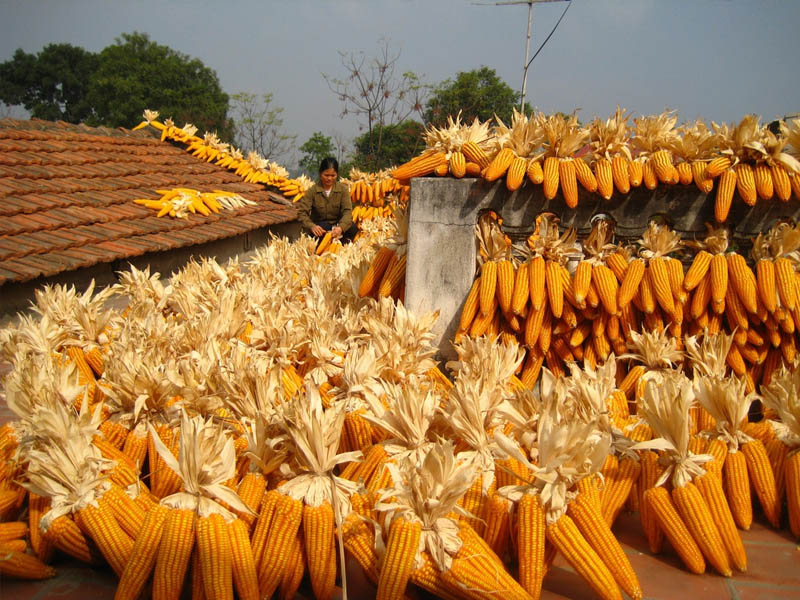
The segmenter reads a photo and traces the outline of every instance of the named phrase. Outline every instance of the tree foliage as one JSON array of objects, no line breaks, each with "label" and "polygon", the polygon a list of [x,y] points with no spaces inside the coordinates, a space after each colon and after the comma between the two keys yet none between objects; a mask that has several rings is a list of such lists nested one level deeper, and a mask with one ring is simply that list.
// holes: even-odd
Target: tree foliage
[{"label": "tree foliage", "polygon": [[94,112],[87,98],[91,76],[99,64],[99,56],[81,48],[64,43],[47,45],[38,54],[29,54],[20,49],[16,50],[12,59],[0,64],[0,100],[10,106],[24,106],[32,117],[48,120],[62,120],[73,123],[91,120]]},{"label": "tree foliage", "polygon": [[231,115],[233,119],[234,142],[246,152],[254,151],[260,154],[265,159],[273,160],[293,149],[297,137],[282,132],[283,121],[281,117],[284,108],[272,106],[273,95],[269,93],[260,96],[251,93],[242,92],[232,95]]},{"label": "tree foliage", "polygon": [[384,126],[376,125],[372,134],[380,136],[381,142],[381,152],[372,152],[368,132],[354,139],[355,153],[352,164],[360,169],[372,172],[407,162],[421,151],[424,144],[423,140],[424,126],[419,122],[412,120],[406,120],[400,123]]},{"label": "tree foliage", "polygon": [[[483,122],[491,119],[495,114],[506,123],[510,122],[513,108],[519,107],[521,94],[515,91],[498,77],[494,69],[482,65],[480,69],[457,73],[455,80],[447,79],[435,86],[428,100],[424,114],[425,122],[435,126],[442,126],[446,124],[448,116],[455,118],[460,110],[462,122],[470,122],[476,117]],[[526,102],[525,110],[529,115],[531,108]]]},{"label": "tree foliage", "polygon": [[231,132],[227,117],[228,97],[222,90],[216,73],[200,61],[150,40],[147,34],[135,32],[131,34],[124,34],[101,52],[99,65],[91,80],[88,99],[95,110],[97,123],[110,126],[131,126],[139,122],[144,108],[158,110],[163,117],[171,117],[179,126],[187,122],[193,123],[201,131],[216,131],[220,138],[229,140]]},{"label": "tree foliage", "polygon": [[22,105],[35,117],[52,120],[59,119],[74,123],[85,122],[92,125],[132,127],[140,121],[144,109],[158,110],[163,117],[171,117],[179,126],[189,121],[202,130],[215,131],[224,139],[230,140],[230,124],[227,117],[228,97],[222,90],[216,73],[198,60],[151,41],[147,34],[134,32],[123,36],[97,54],[68,44],[50,44],[37,54],[28,54],[18,48],[12,59],[0,64],[0,101],[10,105]]},{"label": "tree foliage", "polygon": [[336,154],[331,137],[325,135],[320,132],[314,132],[310,138],[298,148],[304,154],[299,162],[299,165],[307,175],[313,178],[316,176],[321,161],[325,158],[331,156],[336,156]]},{"label": "tree foliage", "polygon": [[413,113],[421,113],[428,88],[415,73],[408,71],[401,74],[397,72],[400,53],[391,50],[385,38],[381,43],[378,55],[369,60],[363,52],[355,53],[338,52],[346,74],[343,80],[323,73],[328,86],[342,104],[342,117],[353,113],[359,121],[359,125],[364,132],[356,141],[357,152],[371,160],[385,153],[384,134],[387,128],[405,122]]}]

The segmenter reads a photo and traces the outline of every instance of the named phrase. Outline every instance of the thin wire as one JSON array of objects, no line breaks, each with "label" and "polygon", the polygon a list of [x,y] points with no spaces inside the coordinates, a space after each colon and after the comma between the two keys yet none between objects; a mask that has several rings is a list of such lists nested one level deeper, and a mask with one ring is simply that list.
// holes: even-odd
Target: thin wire
[{"label": "thin wire", "polygon": [[571,0],[568,0],[567,5],[561,16],[559,18],[554,27],[531,58],[526,65],[525,69],[527,69],[552,36],[558,27],[565,15],[571,5]]}]

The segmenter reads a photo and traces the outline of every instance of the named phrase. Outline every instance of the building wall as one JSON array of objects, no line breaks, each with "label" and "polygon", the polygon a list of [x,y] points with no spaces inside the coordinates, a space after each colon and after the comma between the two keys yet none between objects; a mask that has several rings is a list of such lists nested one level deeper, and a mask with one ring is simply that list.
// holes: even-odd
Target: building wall
[{"label": "building wall", "polygon": [[35,291],[45,285],[53,285],[57,284],[73,286],[80,292],[84,291],[93,279],[98,288],[117,283],[117,273],[129,269],[131,265],[141,270],[149,265],[151,273],[159,272],[164,279],[179,270],[193,258],[214,258],[219,262],[223,262],[233,257],[243,255],[269,242],[271,235],[293,239],[300,235],[300,226],[296,221],[257,229],[238,236],[161,252],[147,253],[140,256],[95,265],[90,267],[62,273],[51,277],[42,277],[24,282],[8,282],[0,287],[0,325],[12,318],[18,313],[28,311],[35,297]]}]

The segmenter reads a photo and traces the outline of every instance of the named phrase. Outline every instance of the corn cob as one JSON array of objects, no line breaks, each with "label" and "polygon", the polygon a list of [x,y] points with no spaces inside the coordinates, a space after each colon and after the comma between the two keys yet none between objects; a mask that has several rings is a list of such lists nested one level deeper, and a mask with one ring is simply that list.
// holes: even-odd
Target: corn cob
[{"label": "corn cob", "polygon": [[777,492],[775,478],[765,447],[760,440],[756,439],[741,445],[740,449],[745,458],[752,489],[754,489],[766,516],[773,527],[779,528],[781,505]]},{"label": "corn cob", "polygon": [[57,549],[87,564],[95,564],[99,563],[97,549],[93,542],[90,542],[72,518],[66,515],[62,515],[52,521],[47,529],[42,531],[45,542],[50,543]]},{"label": "corn cob", "polygon": [[633,160],[628,162],[628,167],[630,179],[630,187],[640,187],[642,183],[643,177],[643,165],[642,161],[638,160]]},{"label": "corn cob", "polygon": [[785,466],[785,476],[787,511],[788,512],[790,529],[792,533],[796,538],[800,538],[800,491],[800,452],[794,451],[786,457]]},{"label": "corn cob", "polygon": [[562,193],[564,197],[565,203],[568,207],[573,209],[577,207],[578,201],[578,190],[577,183],[574,160],[571,158],[560,158],[558,164],[558,179],[560,183]]},{"label": "corn cob", "polygon": [[378,251],[376,255],[363,278],[359,287],[359,297],[364,297],[369,296],[376,292],[385,271],[395,253],[390,248],[383,246]]},{"label": "corn cob", "polygon": [[708,470],[705,474],[695,478],[694,483],[706,502],[717,525],[724,547],[726,548],[732,564],[736,569],[742,572],[746,571],[747,562],[745,549],[723,490],[720,474]]},{"label": "corn cob", "polygon": [[676,165],[676,169],[678,173],[679,181],[682,185],[687,185],[691,184],[693,180],[693,176],[691,164],[685,161],[681,161]]},{"label": "corn cob", "polygon": [[788,201],[791,196],[792,190],[791,183],[786,169],[781,163],[771,163],[770,169],[773,182],[774,192],[779,199],[784,202]]},{"label": "corn cob", "polygon": [[0,522],[0,543],[9,541],[24,537],[29,534],[29,529],[27,523],[20,521],[13,521],[9,522]]},{"label": "corn cob", "polygon": [[655,166],[651,155],[643,163],[643,183],[647,189],[652,190],[656,188],[658,183],[658,178],[655,170]]},{"label": "corn cob", "polygon": [[610,161],[604,157],[599,159],[595,163],[595,175],[597,182],[597,190],[605,200],[609,200],[613,194],[614,184],[613,180],[612,165]]},{"label": "corn cob", "polygon": [[236,519],[227,525],[227,534],[230,539],[232,580],[238,597],[242,600],[258,600],[258,582],[255,562],[248,534],[248,525],[240,519]]},{"label": "corn cob", "polygon": [[563,282],[561,277],[560,266],[556,261],[547,261],[546,265],[545,276],[546,288],[548,301],[551,314],[557,319],[561,318],[564,304],[564,297]]},{"label": "corn cob", "polygon": [[703,280],[708,272],[712,259],[712,255],[704,250],[700,250],[695,256],[692,263],[684,276],[683,286],[686,291],[693,291]]},{"label": "corn cob", "polygon": [[279,595],[280,600],[292,600],[297,597],[297,592],[302,582],[305,572],[307,560],[303,542],[302,535],[298,535],[295,539],[291,550],[286,572],[280,586]]},{"label": "corn cob", "polygon": [[155,566],[153,573],[153,600],[176,600],[180,598],[185,576],[195,544],[195,514],[193,510],[177,509],[171,509],[166,517],[162,537],[159,543]]},{"label": "corn cob", "polygon": [[482,149],[473,141],[469,141],[462,144],[461,151],[467,160],[477,164],[483,169],[487,167],[490,162],[489,158],[483,149]]},{"label": "corn cob", "polygon": [[334,534],[334,519],[333,510],[329,501],[325,500],[315,508],[304,503],[302,521],[303,537],[307,551],[308,571],[315,597],[324,600],[330,598],[334,589],[336,573],[336,564]]},{"label": "corn cob", "polygon": [[513,150],[508,147],[503,147],[492,160],[486,168],[483,174],[483,178],[488,182],[492,182],[505,175],[516,156]]},{"label": "corn cob", "polygon": [[662,548],[664,533],[659,524],[658,520],[649,503],[645,499],[645,493],[655,485],[663,469],[658,463],[658,455],[651,451],[640,452],[641,469],[637,489],[639,496],[640,516],[642,527],[647,539],[650,552],[659,553]]},{"label": "corn cob", "polygon": [[723,465],[723,481],[727,498],[736,524],[741,529],[748,530],[752,523],[751,489],[748,479],[746,460],[741,451],[727,453]]},{"label": "corn cob", "polygon": [[752,167],[749,163],[739,162],[734,168],[736,175],[736,187],[739,195],[748,206],[754,206],[757,199],[757,195]]},{"label": "corn cob", "polygon": [[[441,573],[441,581],[453,591],[461,591],[468,588],[480,597],[495,593],[499,589],[504,590],[504,596],[510,600],[515,599],[522,600],[529,597],[516,580],[507,572],[497,556],[492,551],[481,537],[475,533],[470,526],[462,521],[459,525],[459,536],[462,541],[462,547],[453,559],[450,570]],[[415,583],[419,584],[417,580],[412,579]]]},{"label": "corn cob", "polygon": [[714,209],[715,218],[718,223],[722,223],[726,221],[728,217],[732,201],[734,190],[735,192],[737,177],[736,173],[733,169],[729,168],[720,175],[716,195]]},{"label": "corn cob", "polygon": [[529,263],[529,290],[532,309],[537,311],[543,307],[546,291],[546,262],[542,256],[535,256]]},{"label": "corn cob", "polygon": [[674,301],[667,268],[663,257],[656,257],[649,261],[645,276],[650,278],[651,283],[655,298],[662,309],[667,316],[671,317],[675,313]]},{"label": "corn cob", "polygon": [[510,165],[506,174],[506,186],[509,191],[514,191],[520,188],[525,178],[527,163],[526,159],[515,155]]},{"label": "corn cob", "polygon": [[723,254],[717,254],[713,256],[710,264],[709,273],[711,280],[711,298],[712,308],[717,314],[721,314],[724,309],[724,302],[729,280],[728,264]]},{"label": "corn cob", "polygon": [[737,253],[729,253],[727,256],[729,279],[744,307],[749,313],[754,314],[757,312],[757,301],[756,278],[752,271],[746,263],[744,256]]},{"label": "corn cob", "polygon": [[660,486],[651,488],[645,491],[644,498],[660,527],[689,570],[694,573],[701,574],[705,571],[705,561],[702,553],[686,524],[678,512],[674,503],[666,489]]},{"label": "corn cob", "polygon": [[378,583],[377,598],[381,600],[401,600],[404,596],[407,584],[414,567],[414,563],[422,528],[422,522],[415,520],[409,520],[403,517],[394,518],[389,528],[389,533],[384,560],[380,572]]},{"label": "corn cob", "polygon": [[599,298],[602,303],[605,310],[609,315],[616,315],[618,310],[617,298],[619,287],[616,279],[610,268],[602,264],[593,265],[592,272],[592,281],[594,282]]},{"label": "corn cob", "polygon": [[704,175],[709,178],[715,178],[723,174],[727,169],[731,167],[731,159],[726,156],[717,156],[705,164],[705,168]]},{"label": "corn cob", "polygon": [[[609,527],[613,524],[631,492],[634,482],[638,480],[641,468],[638,459],[627,457],[619,461],[617,470],[607,479],[605,491],[603,495],[601,504],[602,516]],[[624,410],[627,412],[627,402]]]},{"label": "corn cob", "polygon": [[83,532],[93,540],[106,560],[119,577],[122,573],[131,555],[133,547],[133,540],[122,529],[114,517],[111,508],[108,504],[108,500],[103,496],[97,500],[97,506],[89,504],[76,514],[76,522]]},{"label": "corn cob", "polygon": [[796,303],[795,271],[790,260],[784,257],[780,257],[775,260],[776,279],[776,286],[782,306],[791,311],[795,309]]},{"label": "corn cob", "polygon": [[763,200],[771,200],[774,193],[772,174],[769,167],[766,163],[760,162],[756,164],[753,170],[756,189],[759,198]]},{"label": "corn cob", "polygon": [[465,165],[465,176],[470,177],[479,177],[483,168],[478,163],[467,161]]},{"label": "corn cob", "polygon": [[37,558],[24,552],[4,551],[0,555],[0,575],[7,577],[34,580],[50,578],[56,575],[55,569],[43,563]]},{"label": "corn cob", "polygon": [[764,442],[764,443],[775,478],[778,499],[782,502],[785,496],[785,465],[789,450],[785,443],[776,438]]},{"label": "corn cob", "polygon": [[575,158],[574,160],[575,172],[577,180],[584,188],[587,192],[592,193],[597,192],[598,185],[596,177],[586,162],[581,158]]},{"label": "corn cob", "polygon": [[611,164],[613,182],[617,190],[622,194],[627,194],[630,190],[630,181],[629,162],[627,158],[620,154],[616,154],[612,159]]},{"label": "corn cob", "polygon": [[546,532],[547,540],[556,547],[575,570],[592,588],[599,597],[607,599],[616,599],[621,600],[622,596],[618,586],[608,568],[579,530],[572,518],[565,514],[556,521],[546,526]]},{"label": "corn cob", "polygon": [[51,503],[50,498],[38,495],[33,492],[29,492],[28,511],[28,522],[31,547],[38,558],[45,563],[49,563],[54,549],[52,541],[45,539],[40,528],[40,522],[43,515],[49,510]]},{"label": "corn cob", "polygon": [[542,164],[540,160],[536,159],[530,159],[528,163],[526,171],[526,175],[530,181],[534,184],[538,185],[543,183],[544,179]]},{"label": "corn cob", "polygon": [[197,556],[202,573],[203,585],[206,598],[225,600],[233,600],[232,552],[231,541],[226,523],[221,514],[214,513],[206,517],[199,517],[197,521],[196,541],[197,545]]},{"label": "corn cob", "polygon": [[543,193],[546,200],[551,200],[555,198],[559,188],[559,159],[554,156],[549,156],[544,159],[543,174],[544,178],[543,183]]},{"label": "corn cob", "polygon": [[544,559],[545,537],[545,518],[539,495],[529,493],[523,495],[517,505],[518,517],[518,542],[519,580],[521,585],[532,597],[536,598],[540,597],[545,571]]},{"label": "corn cob", "polygon": [[521,264],[517,267],[514,280],[514,286],[511,303],[511,311],[516,315],[521,316],[525,308],[530,297],[529,284],[529,261]]},{"label": "corn cob", "polygon": [[496,261],[489,261],[484,263],[481,269],[479,299],[479,306],[481,315],[486,316],[490,314],[490,310],[495,300],[495,293],[497,285],[497,269],[498,265]]},{"label": "corn cob", "polygon": [[149,511],[135,540],[130,559],[125,566],[115,593],[115,600],[123,600],[127,599],[134,600],[139,596],[154,568],[159,547],[163,532],[163,525],[169,513],[169,508],[158,505]]},{"label": "corn cob", "polygon": [[731,575],[731,569],[729,559],[716,524],[707,505],[700,492],[691,481],[684,485],[673,489],[672,498],[680,516],[707,560],[719,573],[726,577]]},{"label": "corn cob", "polygon": [[507,553],[510,531],[510,514],[511,503],[495,492],[488,497],[485,512],[485,519],[486,523],[483,538],[489,546],[501,559],[505,557]]},{"label": "corn cob", "polygon": [[258,572],[259,586],[259,593],[262,598],[271,596],[277,588],[281,581],[287,564],[292,541],[297,535],[301,522],[303,507],[302,502],[280,493],[275,506]]},{"label": "corn cob", "polygon": [[[406,180],[431,174],[438,165],[447,164],[447,156],[442,152],[430,151],[416,157],[392,171],[391,175],[394,179],[401,180]],[[462,151],[466,150],[462,145]]]},{"label": "corn cob", "polygon": [[706,163],[699,161],[693,161],[691,166],[694,183],[701,192],[707,194],[713,189],[713,179],[706,176]]},{"label": "corn cob", "polygon": [[608,569],[616,582],[631,599],[642,599],[642,590],[635,572],[617,539],[604,519],[595,503],[579,495],[569,504],[567,513],[572,519],[580,532]]},{"label": "corn cob", "polygon": [[452,175],[457,178],[463,178],[466,172],[466,159],[464,155],[461,151],[454,151],[450,153],[449,164],[449,170]]},{"label": "corn cob", "polygon": [[502,312],[507,313],[511,310],[511,303],[514,293],[515,282],[514,267],[510,260],[504,259],[496,262],[496,293],[499,306]]},{"label": "corn cob", "polygon": [[404,282],[406,269],[407,255],[403,254],[394,264],[389,271],[387,267],[386,276],[382,280],[378,292],[379,297],[386,297],[388,296],[395,297],[399,289],[399,286]]},{"label": "corn cob", "polygon": [[111,509],[113,515],[125,533],[130,537],[135,540],[143,525],[146,515],[146,511],[139,505],[134,502],[127,493],[118,486],[112,485],[110,489],[105,494],[104,498],[108,500],[108,505]]}]

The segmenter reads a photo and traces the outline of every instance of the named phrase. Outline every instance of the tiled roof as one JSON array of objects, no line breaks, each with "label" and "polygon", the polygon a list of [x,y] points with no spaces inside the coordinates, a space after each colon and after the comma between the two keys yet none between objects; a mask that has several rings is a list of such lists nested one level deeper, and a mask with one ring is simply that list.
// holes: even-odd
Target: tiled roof
[{"label": "tiled roof", "polygon": [[[143,254],[203,243],[234,236],[257,228],[291,221],[296,218],[295,209],[282,197],[257,184],[244,183],[239,176],[213,164],[197,159],[180,147],[161,141],[150,132],[102,128],[48,121],[1,119],[0,124],[0,285],[13,281],[22,281]],[[132,202],[137,198],[159,198],[156,189],[169,189],[184,186],[201,191],[222,190],[236,193],[258,204],[204,216],[192,213],[188,219],[156,216],[156,211]]]}]

